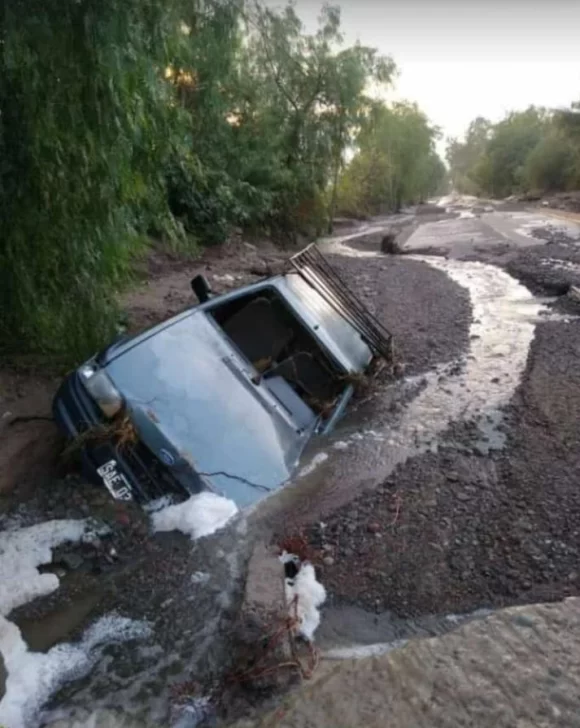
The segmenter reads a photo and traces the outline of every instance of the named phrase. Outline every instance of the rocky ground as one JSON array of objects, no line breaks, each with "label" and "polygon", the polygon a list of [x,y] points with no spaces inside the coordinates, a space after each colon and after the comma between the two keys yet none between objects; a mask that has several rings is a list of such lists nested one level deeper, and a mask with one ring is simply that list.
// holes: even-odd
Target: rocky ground
[{"label": "rocky ground", "polygon": [[[57,548],[50,569],[61,578],[60,590],[24,606],[11,615],[32,648],[42,650],[79,636],[91,618],[115,610],[155,625],[155,640],[144,648],[119,646],[92,678],[67,686],[54,703],[86,711],[87,706],[146,706],[145,714],[162,721],[172,687],[193,680],[206,691],[216,675],[234,669],[232,641],[253,544],[296,537],[308,550],[329,593],[320,630],[323,639],[325,618],[344,634],[354,633],[354,610],[372,626],[396,617],[400,626],[422,618],[577,595],[580,590],[578,567],[580,446],[577,424],[580,407],[580,326],[577,305],[564,296],[570,285],[580,284],[580,245],[569,222],[538,219],[544,213],[513,213],[472,202],[449,205],[448,212],[429,209],[365,225],[345,226],[333,240],[322,243],[332,263],[396,337],[400,378],[378,383],[351,411],[328,444],[320,443],[305,458],[321,456],[320,464],[248,517],[193,546],[181,533],[152,535],[148,516],[136,508],[113,504],[102,490],[88,485],[58,459],[59,449],[53,426],[46,418],[57,377],[6,370],[0,375],[1,397],[0,526],[24,526],[50,518],[95,517],[109,526],[109,533],[83,546]],[[499,315],[493,333],[499,372],[486,370],[483,392],[470,382],[470,355],[480,335],[472,297],[466,286],[460,264],[475,260],[496,266],[525,284],[549,306],[541,317],[531,312],[530,302],[508,299],[501,304],[521,311],[522,324],[535,326],[535,339],[511,390],[509,386],[497,423],[492,409],[492,435],[501,445],[481,449],[481,425],[471,415],[504,374],[501,360],[511,356]],[[142,267],[146,284],[137,286],[125,299],[126,325],[131,332],[154,323],[192,303],[189,280],[202,271],[218,293],[276,271],[291,252],[237,240],[189,261],[159,250]],[[395,224],[406,249],[402,256],[379,255],[384,231]],[[426,252],[440,260],[459,261],[456,273],[423,259]],[[430,392],[432,410],[412,409]],[[244,700],[237,694],[234,713],[243,709]],[[248,699],[252,704],[265,698],[259,691]],[[478,305],[486,313],[485,291]]]},{"label": "rocky ground", "polygon": [[[442,436],[438,452],[421,454],[398,467],[380,487],[353,500],[306,530],[309,543],[316,553],[333,605],[354,604],[379,613],[387,609],[404,618],[437,613],[460,613],[482,608],[562,598],[579,592],[578,539],[580,532],[580,499],[576,485],[580,476],[580,441],[576,424],[580,410],[580,324],[575,317],[579,309],[565,298],[551,302],[555,309],[573,314],[571,319],[539,323],[521,384],[505,410],[506,447],[485,456],[470,453],[471,427],[454,421]],[[532,236],[546,245],[525,247],[513,246],[498,258],[493,235],[488,242],[492,252],[482,258],[503,266],[538,294],[562,294],[578,281],[576,267],[580,261],[580,243],[555,225],[532,229]],[[454,256],[443,240],[437,254]],[[432,339],[439,335],[436,327],[430,328]],[[472,251],[456,257],[472,259]]]}]

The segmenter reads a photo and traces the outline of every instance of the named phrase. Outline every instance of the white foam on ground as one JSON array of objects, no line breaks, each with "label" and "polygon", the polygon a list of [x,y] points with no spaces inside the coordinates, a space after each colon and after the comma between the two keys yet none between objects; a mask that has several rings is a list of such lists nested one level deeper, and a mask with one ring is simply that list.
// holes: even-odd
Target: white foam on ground
[{"label": "white foam on ground", "polygon": [[207,583],[210,579],[210,574],[206,572],[197,571],[192,574],[191,579],[191,583],[203,585]]},{"label": "white foam on ground", "polygon": [[59,581],[55,574],[39,574],[37,568],[41,564],[50,563],[52,559],[52,549],[61,544],[70,541],[78,541],[91,531],[89,522],[85,520],[52,520],[30,527],[0,532],[0,583],[2,587],[0,591],[0,614],[7,615],[11,610],[36,598],[50,593],[58,588]]},{"label": "white foam on ground", "polygon": [[87,630],[79,644],[58,644],[46,653],[30,652],[22,638],[18,627],[0,616],[0,645],[8,674],[5,694],[0,703],[0,725],[10,728],[31,728],[36,725],[39,712],[48,700],[65,682],[83,677],[89,673],[100,657],[103,647],[110,643],[145,637],[151,633],[149,627],[145,624],[115,615],[108,615],[101,618]]},{"label": "white foam on ground", "polygon": [[304,563],[294,579],[286,579],[285,585],[286,597],[290,616],[298,618],[299,625],[297,630],[299,634],[307,640],[312,641],[315,632],[320,623],[320,615],[319,608],[326,599],[326,591],[323,585],[317,581],[314,568],[311,563]]},{"label": "white foam on ground", "polygon": [[143,505],[143,510],[150,514],[158,511],[163,509],[175,503],[173,496],[169,495],[164,495],[164,496],[149,502]]},{"label": "white foam on ground", "polygon": [[222,528],[234,517],[238,510],[237,506],[233,501],[211,492],[207,491],[190,497],[186,502],[166,507],[152,514],[152,519],[154,530],[164,532],[176,530],[180,531],[194,539],[209,535]]},{"label": "white foam on ground", "polygon": [[315,455],[310,462],[310,463],[301,469],[298,474],[299,477],[304,477],[311,474],[317,467],[328,459],[328,453],[322,452]]},{"label": "white foam on ground", "polygon": [[350,446],[351,443],[344,441],[340,440],[342,441],[337,441],[333,444],[333,448],[336,450],[347,450]]},{"label": "white foam on ground", "polygon": [[7,530],[0,533],[0,648],[7,674],[5,694],[0,702],[0,725],[10,728],[29,728],[34,725],[39,711],[55,690],[68,680],[85,675],[92,667],[100,655],[98,648],[109,642],[141,636],[145,629],[143,625],[120,617],[104,617],[88,630],[80,643],[57,645],[46,653],[30,653],[18,627],[5,618],[12,610],[36,598],[53,592],[60,584],[55,574],[39,574],[38,566],[52,561],[52,549],[63,543],[90,538],[96,534],[90,520],[54,520],[24,528]]}]

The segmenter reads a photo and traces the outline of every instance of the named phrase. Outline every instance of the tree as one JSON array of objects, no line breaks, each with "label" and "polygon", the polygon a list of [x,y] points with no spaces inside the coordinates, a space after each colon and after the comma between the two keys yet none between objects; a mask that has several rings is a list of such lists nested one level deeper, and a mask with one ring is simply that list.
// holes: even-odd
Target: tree
[{"label": "tree", "polygon": [[[191,249],[223,241],[234,226],[256,229],[277,239],[309,238],[326,229],[350,169],[345,169],[346,153],[358,146],[358,158],[352,168],[360,202],[372,210],[424,195],[439,174],[431,143],[434,132],[418,109],[402,105],[391,110],[363,144],[376,105],[368,97],[369,87],[390,83],[396,69],[393,60],[359,44],[345,48],[340,31],[340,11],[331,5],[323,8],[317,32],[306,33],[292,4],[278,12],[253,0],[98,0],[6,0],[0,40],[0,266],[0,348],[38,351],[75,360],[88,355],[110,339],[117,325],[117,294],[131,275],[133,257],[145,250],[153,238]],[[373,170],[372,183],[359,184],[356,167]]]},{"label": "tree", "polygon": [[339,209],[345,213],[366,215],[399,210],[403,204],[421,201],[438,189],[444,173],[444,165],[435,152],[434,144],[440,131],[430,125],[426,117],[415,104],[399,103],[388,106],[383,103],[374,103],[368,113],[356,141],[357,152],[343,174],[339,187]]},{"label": "tree", "polygon": [[549,192],[567,189],[573,173],[574,157],[574,150],[569,140],[564,135],[552,132],[540,140],[527,157],[523,167],[522,180],[526,189],[544,192]]},{"label": "tree", "polygon": [[145,0],[29,0],[7,0],[4,6],[0,68],[0,344],[4,350],[28,348],[81,358],[100,345],[114,332],[116,313],[114,291],[128,275],[131,256],[141,247],[148,226],[171,230],[161,170],[172,143],[183,135],[183,119],[161,74],[180,44],[179,16],[174,7]]},{"label": "tree", "polygon": [[448,141],[446,156],[450,169],[451,181],[454,189],[467,193],[474,193],[476,185],[472,175],[478,161],[485,151],[492,131],[492,123],[483,117],[478,117],[471,122],[466,133],[464,143],[452,138]]},{"label": "tree", "polygon": [[286,184],[278,199],[279,225],[287,229],[295,226],[294,212],[303,208],[306,201],[320,200],[321,205],[329,183],[331,188],[329,210],[318,209],[320,213],[331,218],[334,210],[338,177],[343,164],[343,154],[352,139],[368,100],[365,93],[370,82],[389,84],[396,68],[392,59],[378,55],[377,50],[358,45],[341,50],[340,12],[338,7],[326,6],[321,13],[319,30],[314,35],[305,35],[293,8],[289,5],[283,14],[256,5],[248,21],[251,31],[249,49],[253,59],[253,72],[260,80],[260,87],[265,95],[261,101],[268,110],[267,115],[279,135],[280,144],[286,150],[281,159],[286,173]]},{"label": "tree", "polygon": [[524,111],[508,113],[505,118],[496,124],[490,124],[487,120],[479,118],[470,124],[463,142],[451,139],[447,148],[447,158],[454,187],[460,191],[476,194],[487,194],[498,197],[531,190],[538,192],[570,189],[580,185],[580,115],[577,105],[572,105],[572,109],[551,111],[533,106]]}]

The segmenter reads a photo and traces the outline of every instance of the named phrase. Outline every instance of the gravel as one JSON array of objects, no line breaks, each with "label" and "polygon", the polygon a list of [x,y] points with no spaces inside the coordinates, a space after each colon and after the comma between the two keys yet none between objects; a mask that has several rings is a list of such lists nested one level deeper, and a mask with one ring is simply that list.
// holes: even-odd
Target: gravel
[{"label": "gravel", "polygon": [[[580,409],[580,321],[573,319],[538,324],[523,379],[505,412],[506,448],[483,456],[472,449],[473,429],[470,423],[452,423],[443,440],[449,442],[436,453],[423,454],[400,466],[380,488],[365,493],[327,518],[323,541],[317,529],[308,527],[307,538],[315,550],[332,547],[336,556],[334,565],[320,564],[331,602],[376,610],[377,604],[401,617],[414,618],[422,615],[470,612],[476,609],[558,599],[580,593],[580,488],[580,431],[577,426]],[[580,250],[570,239],[563,244],[559,234],[556,242],[535,248],[523,249],[502,262],[508,270],[543,295],[556,292],[554,282],[562,287],[579,282],[573,269],[553,270],[542,261],[550,257],[580,263]],[[426,357],[422,349],[408,346],[417,353],[419,368]]]}]

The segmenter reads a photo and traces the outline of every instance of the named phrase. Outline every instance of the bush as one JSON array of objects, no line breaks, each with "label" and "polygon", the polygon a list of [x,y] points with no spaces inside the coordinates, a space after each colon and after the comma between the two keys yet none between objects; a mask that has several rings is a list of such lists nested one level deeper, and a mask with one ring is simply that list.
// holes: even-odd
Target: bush
[{"label": "bush", "polygon": [[572,176],[574,159],[574,151],[569,141],[560,135],[553,134],[542,139],[529,155],[522,171],[522,177],[524,184],[527,189],[546,191],[565,190],[568,186]]},{"label": "bush", "polygon": [[219,173],[214,173],[204,168],[198,160],[189,156],[174,158],[167,168],[166,178],[168,201],[171,212],[181,221],[186,231],[191,234],[202,245],[213,245],[223,242],[227,236],[228,224],[233,215],[233,201],[230,197],[227,186]]}]

